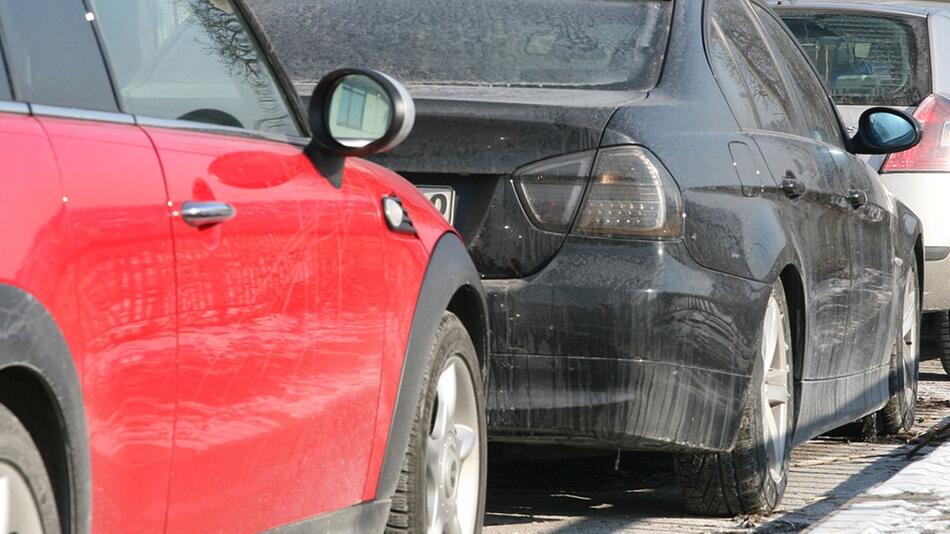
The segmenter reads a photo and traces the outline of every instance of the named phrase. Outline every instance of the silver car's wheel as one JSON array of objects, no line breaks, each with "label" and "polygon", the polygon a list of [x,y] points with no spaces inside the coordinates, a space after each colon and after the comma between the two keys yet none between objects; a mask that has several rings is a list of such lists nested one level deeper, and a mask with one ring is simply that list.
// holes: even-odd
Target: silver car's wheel
[{"label": "silver car's wheel", "polygon": [[775,482],[783,477],[783,463],[786,457],[786,440],[788,432],[788,408],[790,396],[790,383],[786,326],[787,322],[774,293],[769,300],[763,324],[763,336],[760,356],[764,375],[761,383],[760,408],[762,412],[762,431],[767,454],[770,475]]},{"label": "silver car's wheel", "polygon": [[474,534],[478,507],[480,476],[479,417],[474,384],[465,362],[456,354],[447,361],[438,380],[431,428],[427,440],[425,456],[426,471],[427,531],[431,534]]},{"label": "silver car's wheel", "polygon": [[35,534],[43,534],[42,523],[39,506],[33,494],[27,481],[14,466],[6,462],[0,461],[0,533]]}]

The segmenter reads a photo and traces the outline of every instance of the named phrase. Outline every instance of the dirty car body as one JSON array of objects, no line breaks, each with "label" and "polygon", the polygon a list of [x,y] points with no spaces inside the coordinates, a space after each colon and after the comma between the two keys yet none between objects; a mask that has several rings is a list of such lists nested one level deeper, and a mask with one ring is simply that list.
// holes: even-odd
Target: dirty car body
[{"label": "dirty car body", "polygon": [[[410,24],[388,25],[384,36],[366,37],[393,52],[384,58],[365,58],[369,65],[388,68],[408,80],[420,112],[414,134],[397,150],[378,159],[421,187],[450,189],[455,195],[454,224],[466,241],[488,292],[492,330],[487,382],[490,433],[495,440],[649,450],[722,451],[734,447],[742,402],[747,394],[762,333],[760,321],[774,280],[783,280],[795,308],[797,442],[881,408],[889,396],[888,362],[894,334],[898,287],[909,264],[919,261],[920,223],[910,210],[885,192],[876,173],[853,154],[829,99],[807,102],[782,69],[788,109],[782,127],[766,124],[751,101],[727,101],[726,88],[744,83],[712,69],[703,36],[710,35],[702,1],[604,3],[598,15],[584,2],[476,2],[444,9],[431,2],[412,3],[404,20],[439,20],[445,33],[434,47]],[[302,39],[292,29],[304,13],[334,21],[353,14],[345,2],[327,2],[315,9],[303,2],[254,1],[302,93],[327,65],[313,62],[302,51],[329,43],[316,33]],[[653,192],[649,202],[613,205],[618,198],[597,188],[611,185],[615,161],[653,176],[641,189]],[[824,142],[810,131],[805,106],[824,106],[833,123]],[[606,228],[614,215],[596,210],[620,210],[629,228]],[[504,38],[491,32],[521,24]],[[477,52],[480,58],[502,58],[473,63],[464,59]]]}]

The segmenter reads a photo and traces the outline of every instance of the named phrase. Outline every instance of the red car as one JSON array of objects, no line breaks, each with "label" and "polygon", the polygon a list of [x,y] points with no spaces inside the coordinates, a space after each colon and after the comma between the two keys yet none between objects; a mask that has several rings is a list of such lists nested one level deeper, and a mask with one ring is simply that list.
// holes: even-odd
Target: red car
[{"label": "red car", "polygon": [[270,48],[240,0],[0,0],[0,159],[2,163],[0,285],[0,533],[339,532],[478,532],[483,514],[486,458],[481,372],[487,341],[486,311],[479,278],[458,236],[419,192],[395,173],[351,157],[389,150],[408,134],[414,119],[413,101],[398,83],[375,71],[354,69],[332,72],[314,90],[308,122]]}]

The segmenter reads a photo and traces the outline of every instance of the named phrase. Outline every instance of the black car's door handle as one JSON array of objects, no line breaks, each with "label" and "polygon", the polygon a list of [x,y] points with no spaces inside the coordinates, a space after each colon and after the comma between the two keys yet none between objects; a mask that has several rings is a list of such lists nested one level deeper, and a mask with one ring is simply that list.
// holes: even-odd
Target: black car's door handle
[{"label": "black car's door handle", "polygon": [[226,222],[235,217],[236,213],[236,209],[232,205],[221,202],[208,202],[186,201],[182,207],[182,217],[185,223],[191,226],[200,227],[218,224]]},{"label": "black car's door handle", "polygon": [[848,192],[848,200],[851,205],[854,209],[858,209],[866,205],[868,201],[868,197],[866,192],[862,191],[852,190]]},{"label": "black car's door handle", "polygon": [[803,182],[799,180],[792,174],[788,173],[781,183],[781,190],[789,199],[796,199],[804,195],[806,191],[806,188]]}]

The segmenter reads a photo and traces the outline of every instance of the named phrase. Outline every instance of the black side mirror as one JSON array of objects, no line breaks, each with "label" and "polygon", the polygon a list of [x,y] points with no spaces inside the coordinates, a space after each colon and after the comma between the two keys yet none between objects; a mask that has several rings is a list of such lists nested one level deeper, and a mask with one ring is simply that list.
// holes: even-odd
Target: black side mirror
[{"label": "black side mirror", "polygon": [[859,119],[858,131],[851,140],[852,152],[860,154],[887,154],[904,151],[915,146],[921,141],[922,129],[918,121],[904,112],[890,108],[877,107],[866,110]]},{"label": "black side mirror", "polygon": [[411,132],[415,119],[415,108],[413,100],[404,86],[392,78],[375,70],[363,68],[347,68],[331,72],[318,83],[310,100],[309,107],[310,126],[313,137],[306,153],[322,173],[338,188],[341,184],[343,164],[347,156],[362,156],[389,151],[399,145]]}]

